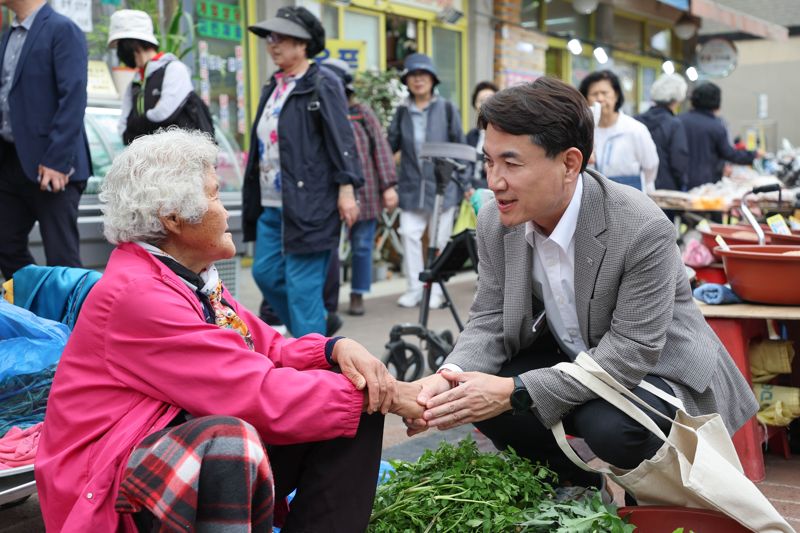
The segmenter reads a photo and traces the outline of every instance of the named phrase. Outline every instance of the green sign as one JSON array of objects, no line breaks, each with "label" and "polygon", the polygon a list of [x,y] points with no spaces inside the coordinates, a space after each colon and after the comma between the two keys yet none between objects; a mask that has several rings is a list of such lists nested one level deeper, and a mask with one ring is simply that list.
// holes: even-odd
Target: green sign
[{"label": "green sign", "polygon": [[204,19],[199,19],[197,26],[197,32],[200,36],[217,39],[235,41],[240,42],[242,38],[242,29],[240,25],[217,21]]},{"label": "green sign", "polygon": [[200,0],[197,4],[197,9],[198,15],[202,18],[231,23],[239,24],[241,20],[241,13],[238,6],[224,3],[212,0]]}]

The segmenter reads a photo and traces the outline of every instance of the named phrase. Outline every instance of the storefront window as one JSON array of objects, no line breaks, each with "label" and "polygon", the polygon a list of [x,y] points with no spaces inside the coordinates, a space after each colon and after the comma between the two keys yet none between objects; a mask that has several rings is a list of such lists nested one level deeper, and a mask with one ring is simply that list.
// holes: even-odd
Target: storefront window
[{"label": "storefront window", "polygon": [[240,146],[244,144],[244,136],[248,126],[246,118],[245,80],[243,49],[241,43],[243,38],[241,9],[237,0],[196,0],[195,7],[197,30],[197,46],[193,61],[195,65],[194,74],[199,77],[199,95],[208,105],[213,116],[217,119],[219,128]]},{"label": "storefront window", "polygon": [[565,50],[551,47],[546,50],[545,55],[545,61],[546,65],[545,70],[545,74],[564,80],[563,63],[563,59],[566,52]]},{"label": "storefront window", "polygon": [[581,15],[574,10],[571,2],[567,2],[563,0],[553,0],[550,2],[546,3],[546,12],[545,29],[549,33],[567,37],[589,38],[590,20],[589,15]]},{"label": "storefront window", "polygon": [[650,95],[652,86],[656,78],[657,73],[655,68],[649,67],[642,67],[642,100],[639,105],[639,112],[645,112],[652,104]]},{"label": "storefront window", "polygon": [[528,29],[538,29],[540,26],[541,0],[525,0],[522,2],[521,13],[521,25]]},{"label": "storefront window", "polygon": [[338,30],[338,10],[336,7],[326,4],[321,7],[321,21],[326,33],[326,38],[333,39],[339,39]]},{"label": "storefront window", "polygon": [[642,41],[642,23],[638,21],[616,15],[614,17],[614,46],[618,49],[634,53],[639,53],[643,50]]},{"label": "storefront window", "polygon": [[433,50],[432,59],[441,80],[438,90],[441,95],[457,105],[460,109],[464,109],[461,99],[461,66],[462,62],[461,33],[443,28],[434,27],[432,40]]},{"label": "storefront window", "polygon": [[629,115],[636,115],[638,107],[637,67],[638,68],[636,64],[625,61],[615,59],[612,70],[616,73],[619,78],[625,102],[623,106],[624,112]]},{"label": "storefront window", "polygon": [[359,40],[365,42],[366,58],[366,68],[372,70],[379,70],[380,66],[379,55],[379,40],[380,20],[378,16],[359,12],[346,11],[344,18],[344,37],[348,40]]},{"label": "storefront window", "polygon": [[592,57],[582,56],[572,56],[572,73],[571,82],[573,86],[577,88],[586,76],[592,72],[594,68]]}]

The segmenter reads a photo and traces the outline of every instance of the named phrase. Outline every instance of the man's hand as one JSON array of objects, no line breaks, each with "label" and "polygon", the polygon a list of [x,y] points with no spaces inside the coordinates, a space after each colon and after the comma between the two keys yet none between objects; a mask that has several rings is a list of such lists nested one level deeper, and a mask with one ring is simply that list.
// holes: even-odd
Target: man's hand
[{"label": "man's hand", "polygon": [[468,372],[456,373],[445,370],[439,374],[448,381],[459,382],[458,386],[436,395],[427,401],[426,405],[427,409],[423,416],[429,427],[437,427],[441,430],[449,429],[463,424],[476,422],[492,418],[511,409],[510,396],[514,389],[513,378],[505,378],[478,372]]},{"label": "man's hand", "polygon": [[473,195],[475,190],[472,186],[469,186],[464,192],[463,196],[464,200],[469,201]]},{"label": "man's hand", "polygon": [[38,167],[40,189],[44,191],[48,190],[48,185],[50,191],[55,193],[63,191],[70,180],[68,175],[40,164]]},{"label": "man's hand", "polygon": [[340,185],[337,205],[340,215],[340,219],[344,221],[349,229],[357,221],[359,210],[356,200],[353,185]]},{"label": "man's hand", "polygon": [[397,208],[399,201],[398,195],[395,187],[390,187],[383,191],[382,196],[383,206],[390,212]]},{"label": "man's hand", "polygon": [[[425,407],[430,399],[441,393],[451,389],[451,383],[444,378],[441,373],[437,373],[418,380],[412,383],[421,387],[417,395],[416,400],[421,407]],[[407,427],[407,436],[413,436],[428,430],[428,423],[421,415],[416,418],[408,417],[404,417],[404,422]]]},{"label": "man's hand", "polygon": [[391,375],[383,363],[357,342],[346,338],[336,341],[330,358],[340,366],[343,375],[349,379],[358,390],[366,390],[368,401],[366,405],[367,412],[371,414],[379,409],[383,415],[388,412],[397,393],[397,382]]}]

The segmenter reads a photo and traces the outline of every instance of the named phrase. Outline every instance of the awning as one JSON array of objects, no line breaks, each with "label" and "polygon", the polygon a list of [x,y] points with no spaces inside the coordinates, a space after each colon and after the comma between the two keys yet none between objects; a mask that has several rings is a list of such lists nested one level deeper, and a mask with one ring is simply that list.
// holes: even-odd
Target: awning
[{"label": "awning", "polygon": [[733,31],[742,32],[756,36],[777,41],[784,41],[788,39],[788,28],[778,25],[721,4],[713,0],[691,0],[691,14],[702,19],[712,20],[728,27]]}]

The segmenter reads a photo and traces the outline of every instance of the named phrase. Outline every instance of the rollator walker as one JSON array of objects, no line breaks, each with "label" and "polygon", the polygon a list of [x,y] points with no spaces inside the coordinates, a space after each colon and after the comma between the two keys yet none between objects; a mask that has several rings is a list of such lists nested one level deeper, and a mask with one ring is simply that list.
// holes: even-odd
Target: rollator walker
[{"label": "rollator walker", "polygon": [[436,256],[436,238],[445,190],[451,180],[457,181],[454,174],[465,170],[466,164],[476,161],[476,150],[469,145],[454,143],[425,143],[421,149],[421,158],[432,160],[436,182],[436,192],[432,220],[428,230],[429,240],[425,268],[418,277],[424,283],[418,323],[404,323],[393,326],[382,360],[392,374],[400,381],[413,381],[422,376],[425,363],[421,349],[416,345],[402,339],[405,335],[413,335],[426,345],[427,362],[432,371],[436,371],[453,348],[454,338],[451,330],[434,331],[427,326],[430,307],[430,300],[433,284],[438,284],[444,297],[445,305],[451,312],[459,331],[463,331],[463,325],[445,285],[448,280],[461,269],[468,258],[477,272],[478,261],[474,231],[466,230],[451,238],[440,255]]}]

